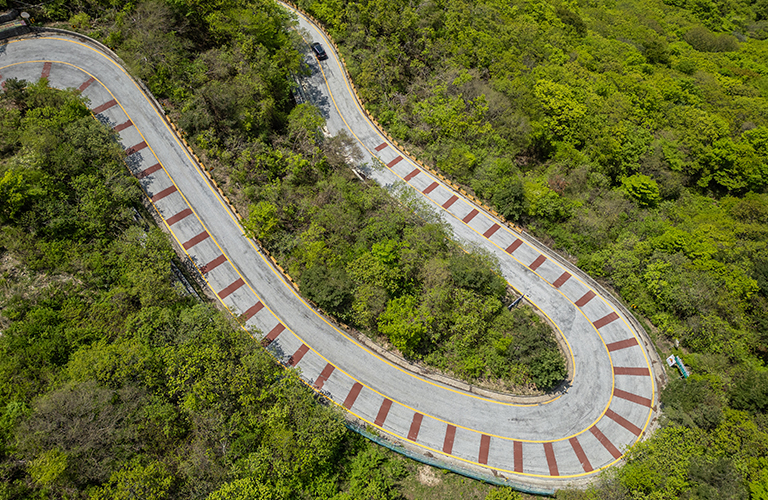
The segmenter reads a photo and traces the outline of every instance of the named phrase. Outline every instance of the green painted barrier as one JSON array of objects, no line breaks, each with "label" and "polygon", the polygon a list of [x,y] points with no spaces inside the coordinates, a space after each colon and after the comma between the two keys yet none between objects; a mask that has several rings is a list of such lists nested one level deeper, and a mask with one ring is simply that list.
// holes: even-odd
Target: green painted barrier
[{"label": "green painted barrier", "polygon": [[495,485],[509,487],[521,492],[529,494],[545,496],[554,496],[556,490],[552,489],[537,489],[512,481],[490,476],[485,476],[463,468],[452,466],[435,459],[408,450],[402,446],[396,445],[369,431],[365,428],[359,425],[347,421],[346,425],[349,429],[381,446],[385,447],[410,459],[473,479]]}]

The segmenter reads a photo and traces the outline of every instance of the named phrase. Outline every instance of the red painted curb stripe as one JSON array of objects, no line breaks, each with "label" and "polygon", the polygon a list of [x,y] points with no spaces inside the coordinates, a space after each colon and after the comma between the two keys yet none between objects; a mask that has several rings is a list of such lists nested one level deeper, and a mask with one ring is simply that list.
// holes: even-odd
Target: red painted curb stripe
[{"label": "red painted curb stripe", "polygon": [[240,288],[245,284],[243,278],[239,278],[237,280],[218,293],[219,296],[222,300],[230,295]]},{"label": "red painted curb stripe", "polygon": [[388,146],[389,145],[385,142],[379,145],[380,146],[375,147],[375,149],[377,152],[382,150]]},{"label": "red painted curb stripe", "polygon": [[417,169],[415,169],[404,178],[404,181],[407,182],[414,178],[414,177],[420,173],[420,171],[417,167]]},{"label": "red painted curb stripe", "polygon": [[167,224],[170,226],[182,220],[193,213],[191,209],[187,208],[178,213],[170,218],[166,220]]},{"label": "red painted curb stripe", "polygon": [[299,363],[304,356],[309,350],[309,348],[306,344],[302,344],[293,355],[289,358],[288,363],[289,366],[294,367]]},{"label": "red painted curb stripe", "polygon": [[320,390],[328,379],[335,369],[335,367],[329,363],[328,363],[315,381],[313,385],[316,389]]},{"label": "red painted curb stripe", "polygon": [[559,476],[559,473],[557,465],[556,459],[553,448],[552,443],[547,442],[543,443],[546,457],[550,474],[550,476]]},{"label": "red painted curb stripe", "polygon": [[569,441],[581,464],[585,472],[592,472],[593,468],[577,438],[578,437],[571,437]]},{"label": "red painted curb stripe", "polygon": [[596,321],[592,324],[596,327],[595,328],[599,329],[609,324],[619,318],[618,314],[615,312],[613,312]]},{"label": "red painted curb stripe", "polygon": [[183,247],[187,250],[210,237],[206,230],[195,236],[183,244]]},{"label": "red painted curb stripe", "polygon": [[518,239],[516,239],[512,244],[507,247],[506,252],[509,254],[511,254],[522,245],[522,240]]},{"label": "red painted curb stripe", "polygon": [[426,188],[425,188],[423,192],[424,194],[428,194],[432,192],[435,188],[437,188],[439,184],[435,181]]},{"label": "red painted curb stripe", "polygon": [[620,458],[621,454],[619,451],[601,431],[595,426],[590,428],[590,431],[610,453],[616,459]]},{"label": "red painted curb stripe", "polygon": [[443,452],[447,454],[452,454],[452,450],[454,442],[456,430],[456,426],[450,425],[447,425],[443,448]]},{"label": "red painted curb stripe", "polygon": [[157,193],[151,197],[151,201],[153,202],[157,202],[160,200],[177,191],[177,186],[173,185]]},{"label": "red painted curb stripe", "polygon": [[607,344],[608,351],[611,352],[622,349],[634,346],[634,345],[638,345],[637,339],[633,337],[633,338],[628,339]]},{"label": "red painted curb stripe", "polygon": [[481,440],[478,461],[479,463],[487,465],[488,461],[489,449],[491,436],[483,434],[481,437]]},{"label": "red painted curb stripe", "polygon": [[638,395],[631,393],[618,389],[614,389],[614,396],[619,397],[644,406],[651,407],[652,403],[650,399],[642,397]]},{"label": "red painted curb stripe", "polygon": [[382,426],[386,419],[389,411],[393,402],[389,399],[385,398],[382,403],[374,423],[377,426]]},{"label": "red painted curb stripe", "polygon": [[589,290],[588,292],[584,294],[581,298],[576,301],[575,305],[578,307],[582,307],[591,301],[596,295],[592,290]]},{"label": "red painted curb stripe", "polygon": [[139,172],[136,174],[136,178],[140,180],[144,178],[161,169],[161,165],[158,163],[144,170]]},{"label": "red painted curb stripe", "polygon": [[253,317],[256,314],[264,307],[263,303],[259,301],[253,306],[244,312],[242,315],[245,321],[247,321]]},{"label": "red painted curb stripe", "polygon": [[571,276],[568,272],[564,272],[552,285],[556,288],[560,288],[564,283],[568,281],[568,280]]},{"label": "red painted curb stripe", "polygon": [[51,62],[45,62],[41,76],[41,78],[49,78],[51,70],[52,64]]},{"label": "red painted curb stripe", "polygon": [[397,164],[401,161],[403,160],[403,156],[399,156],[397,157],[388,163],[387,162],[387,167],[390,168],[394,167]]},{"label": "red painted curb stripe", "polygon": [[539,255],[535,260],[529,267],[532,271],[536,270],[546,261],[546,257],[542,255]]},{"label": "red painted curb stripe", "polygon": [[278,323],[269,333],[262,341],[262,345],[266,347],[272,342],[285,330],[285,326],[281,323]]},{"label": "red painted curb stripe", "polygon": [[442,206],[443,208],[447,209],[451,207],[457,200],[459,198],[455,195],[454,195],[446,201]]},{"label": "red painted curb stripe", "polygon": [[127,149],[126,149],[125,153],[129,156],[137,152],[142,150],[147,147],[146,141],[142,141],[142,142],[134,146]]},{"label": "red painted curb stripe", "polygon": [[201,273],[206,273],[210,272],[217,267],[222,264],[227,260],[226,256],[222,254],[212,261],[205,265],[200,268]]},{"label": "red painted curb stripe", "polygon": [[477,209],[473,209],[468,215],[463,218],[463,222],[466,223],[468,223],[479,213]]},{"label": "red painted curb stripe", "polygon": [[124,130],[129,127],[133,126],[133,124],[131,120],[127,120],[127,121],[114,127],[115,132],[120,132]]},{"label": "red painted curb stripe", "polygon": [[523,473],[523,443],[519,441],[514,441],[514,468],[515,472]]},{"label": "red painted curb stripe", "polygon": [[82,92],[88,88],[95,80],[95,78],[91,77],[90,78],[80,85],[78,89],[81,93]]},{"label": "red painted curb stripe", "polygon": [[635,367],[614,367],[614,374],[617,375],[645,376],[650,376],[649,368]]},{"label": "red painted curb stripe", "polygon": [[109,109],[117,104],[117,101],[113,99],[97,107],[92,110],[93,114],[95,115],[99,114],[108,109]]},{"label": "red painted curb stripe", "polygon": [[359,382],[355,382],[343,404],[349,411],[354,404],[360,392],[361,392],[362,386]]},{"label": "red painted curb stripe", "polygon": [[485,238],[489,238],[500,228],[499,224],[494,223],[483,235]]},{"label": "red painted curb stripe", "polygon": [[606,410],[606,416],[607,416],[626,429],[633,433],[634,435],[639,436],[643,431],[638,427],[620,415],[619,415],[610,409]]},{"label": "red painted curb stripe", "polygon": [[419,413],[415,413],[409,430],[408,439],[412,441],[416,441],[419,433],[421,423],[423,419],[423,415]]}]

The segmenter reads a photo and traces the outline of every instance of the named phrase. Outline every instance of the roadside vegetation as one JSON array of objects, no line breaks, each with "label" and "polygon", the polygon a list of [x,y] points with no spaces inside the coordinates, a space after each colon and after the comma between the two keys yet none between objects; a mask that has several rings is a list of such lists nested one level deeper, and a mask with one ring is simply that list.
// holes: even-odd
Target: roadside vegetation
[{"label": "roadside vegetation", "polygon": [[552,390],[567,376],[566,365],[551,327],[526,306],[510,311],[505,308],[512,300],[494,258],[472,248],[462,249],[450,240],[450,231],[434,216],[407,197],[396,200],[375,184],[361,183],[350,169],[358,151],[348,136],[328,137],[323,134],[324,120],[316,108],[307,104],[295,105],[291,91],[293,75],[302,71],[300,50],[307,50],[285,11],[271,2],[173,3],[146,1],[121,9],[98,10],[99,3],[46,5],[47,15],[98,38],[117,51],[135,75],[144,79],[188,138],[246,218],[244,226],[298,282],[303,295],[332,316],[410,358],[464,380],[500,390],[526,394]]},{"label": "roadside vegetation", "polygon": [[[768,498],[768,321],[765,313],[768,303],[768,10],[765,1],[634,1],[395,2],[318,0],[299,4],[322,21],[341,49],[368,109],[408,148],[494,205],[504,216],[523,225],[616,291],[648,326],[663,353],[678,353],[694,374],[686,380],[673,379],[662,395],[662,428],[631,451],[626,464],[609,472],[590,490],[560,492],[561,498]],[[340,319],[366,327],[364,311],[380,311],[367,331],[386,335],[390,324],[388,310],[408,312],[409,326],[428,339],[427,293],[440,285],[416,274],[397,282],[403,291],[392,294],[385,284],[358,281],[351,263],[364,256],[386,271],[387,259],[409,259],[411,231],[440,232],[442,227],[429,219],[408,226],[397,221],[415,217],[372,187],[357,184],[343,165],[345,138],[328,139],[316,134],[317,117],[309,107],[293,107],[287,82],[299,68],[299,55],[282,10],[270,2],[135,2],[120,7],[84,0],[49,2],[37,17],[64,21],[112,46],[165,104],[222,182],[248,214],[248,228],[280,257],[308,295]],[[337,229],[311,220],[357,221],[345,211],[395,224],[386,238],[373,243],[360,231],[341,237]],[[443,240],[439,260],[483,261],[482,254],[462,256]],[[411,343],[412,355],[431,360],[430,344]],[[373,303],[375,285],[387,292],[385,306]],[[505,299],[470,288],[480,302]],[[83,279],[65,272],[60,281],[74,287]],[[4,429],[18,429],[16,417],[6,416]],[[62,244],[44,244],[47,252],[62,249]],[[351,307],[333,312],[336,301]],[[446,368],[460,372],[464,364],[458,363]],[[324,265],[313,272],[313,261]]]},{"label": "roadside vegetation", "polygon": [[[9,79],[0,98],[0,359],[0,498],[4,500],[36,498],[129,499],[157,500],[179,498],[219,500],[324,498],[337,500],[410,498],[423,471],[408,461],[365,440],[346,428],[341,411],[323,402],[302,383],[296,371],[283,368],[225,313],[197,300],[175,279],[170,265],[176,258],[167,236],[149,222],[138,183],[126,173],[123,152],[111,131],[95,120],[76,92],[52,90],[43,81],[34,85]],[[464,479],[428,470],[435,486],[448,484],[477,498],[518,499],[513,492],[484,485],[464,486]]]},{"label": "roadside vegetation", "polygon": [[622,296],[629,307],[646,320],[662,351],[678,353],[694,374],[687,382],[674,379],[661,396],[665,411],[662,430],[632,451],[628,463],[610,474],[605,487],[573,497],[608,498],[765,498],[768,493],[768,437],[767,431],[768,361],[768,248],[768,4],[760,1],[556,1],[408,2],[298,0],[299,5],[322,21],[339,46],[366,106],[394,136],[416,154],[494,205],[506,218],[519,222]]}]

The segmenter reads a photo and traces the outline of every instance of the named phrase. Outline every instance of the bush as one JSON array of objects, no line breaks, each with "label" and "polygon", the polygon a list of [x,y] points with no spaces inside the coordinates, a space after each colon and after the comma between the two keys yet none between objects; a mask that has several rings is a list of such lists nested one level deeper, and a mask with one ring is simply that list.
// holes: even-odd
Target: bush
[{"label": "bush", "polygon": [[717,34],[713,33],[704,27],[694,27],[683,36],[683,39],[699,52],[728,52],[737,51],[739,47],[738,41],[734,36],[726,34]]},{"label": "bush", "polygon": [[628,196],[636,201],[643,207],[655,207],[660,200],[660,196],[658,184],[651,177],[641,174],[625,177],[622,181],[622,186],[624,191]]},{"label": "bush", "polygon": [[353,296],[354,285],[343,268],[328,268],[323,265],[316,265],[304,271],[300,278],[300,287],[302,292],[324,310],[331,312],[338,312],[348,308],[351,303]]},{"label": "bush", "polygon": [[546,350],[537,356],[530,364],[529,372],[537,388],[544,391],[548,391],[556,387],[567,375],[567,371],[564,358],[557,350]]},{"label": "bush", "polygon": [[722,403],[708,380],[694,375],[686,379],[674,379],[662,390],[661,401],[665,406],[665,414],[668,419],[676,423],[692,428],[698,427],[707,430],[716,429],[722,418]]},{"label": "bush", "polygon": [[737,409],[750,411],[754,413],[766,413],[768,410],[768,371],[759,371],[752,369],[746,369],[737,376],[729,393],[730,402],[731,406]]}]

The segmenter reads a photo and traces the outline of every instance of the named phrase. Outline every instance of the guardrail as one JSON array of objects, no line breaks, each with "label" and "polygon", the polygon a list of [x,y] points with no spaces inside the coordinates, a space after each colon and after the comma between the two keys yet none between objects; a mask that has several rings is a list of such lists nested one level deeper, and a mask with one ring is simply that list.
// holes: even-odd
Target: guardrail
[{"label": "guardrail", "polygon": [[317,19],[289,0],[276,0],[280,3],[286,4],[302,14],[320,30],[330,42],[339,58],[345,78],[351,89],[359,106],[373,126],[398,149],[413,162],[421,167],[450,187],[461,194],[476,206],[492,215],[508,227],[521,235],[528,242],[535,246],[542,252],[552,257],[599,292],[603,296],[626,317],[642,339],[646,350],[652,359],[652,364],[657,367],[656,374],[660,386],[666,385],[668,378],[661,359],[650,336],[644,327],[619,299],[583,271],[552,249],[546,246],[520,226],[507,220],[500,214],[460,186],[449,179],[429,165],[424,163],[413,155],[393,138],[388,133],[365,107],[364,101],[359,95],[349,72],[345,61],[336,44],[329,35],[322,22]]},{"label": "guardrail", "polygon": [[544,496],[554,496],[555,492],[554,488],[540,489],[534,488],[505,478],[500,476],[486,476],[475,472],[466,468],[451,465],[434,458],[414,452],[401,445],[395,444],[368,430],[364,427],[347,421],[346,427],[356,433],[390,450],[416,461],[438,468],[480,481],[498,486],[507,487],[529,494]]}]

